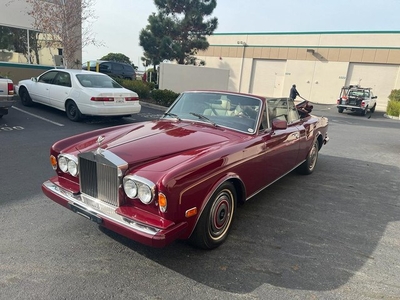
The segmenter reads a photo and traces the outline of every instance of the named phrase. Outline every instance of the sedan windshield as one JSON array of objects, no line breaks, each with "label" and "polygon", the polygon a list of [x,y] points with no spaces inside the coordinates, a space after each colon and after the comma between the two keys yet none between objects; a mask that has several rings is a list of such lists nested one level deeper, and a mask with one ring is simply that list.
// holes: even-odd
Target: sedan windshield
[{"label": "sedan windshield", "polygon": [[256,132],[256,128],[262,104],[260,99],[254,97],[248,96],[216,92],[188,92],[181,94],[163,117],[164,118],[178,118],[182,120],[189,120],[202,122],[235,130],[252,134]]},{"label": "sedan windshield", "polygon": [[112,79],[110,77],[93,73],[95,74],[77,74],[76,76],[79,82],[83,87],[104,88],[122,88],[122,86]]}]

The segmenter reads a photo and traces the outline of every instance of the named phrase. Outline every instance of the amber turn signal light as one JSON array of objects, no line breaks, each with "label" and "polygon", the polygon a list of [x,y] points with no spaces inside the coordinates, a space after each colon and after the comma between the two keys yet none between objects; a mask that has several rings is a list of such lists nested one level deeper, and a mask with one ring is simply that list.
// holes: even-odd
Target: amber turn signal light
[{"label": "amber turn signal light", "polygon": [[159,193],[158,198],[158,202],[159,208],[161,212],[165,212],[167,209],[167,200],[166,196],[162,193]]},{"label": "amber turn signal light", "polygon": [[51,155],[50,158],[50,163],[53,169],[56,170],[57,168],[57,160],[55,156],[53,155]]},{"label": "amber turn signal light", "polygon": [[186,211],[185,213],[185,217],[189,218],[190,217],[197,215],[197,207],[193,207],[195,208],[192,208]]}]

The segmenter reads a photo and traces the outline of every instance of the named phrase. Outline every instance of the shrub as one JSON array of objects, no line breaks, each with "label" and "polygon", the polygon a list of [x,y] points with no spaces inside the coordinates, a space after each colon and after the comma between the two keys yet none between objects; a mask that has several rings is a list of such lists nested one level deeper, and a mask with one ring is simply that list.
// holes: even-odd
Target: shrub
[{"label": "shrub", "polygon": [[392,90],[389,96],[388,95],[389,100],[386,111],[387,115],[394,116],[400,116],[400,89],[396,89]]},{"label": "shrub", "polygon": [[161,90],[156,90],[156,89],[151,91],[151,97],[157,104],[168,107],[172,104],[179,95],[179,93],[176,93],[170,90],[165,90],[167,89]]},{"label": "shrub", "polygon": [[148,99],[150,96],[151,85],[147,83],[140,80],[132,80],[126,79],[114,78],[114,80],[127,89],[128,89],[137,93],[138,94],[140,99]]},{"label": "shrub", "polygon": [[394,91],[393,89],[388,97],[390,101],[395,101],[399,102],[400,100],[400,89],[394,89]]},{"label": "shrub", "polygon": [[394,116],[400,116],[400,101],[390,100],[388,103],[387,108],[387,112],[386,110],[387,115]]}]

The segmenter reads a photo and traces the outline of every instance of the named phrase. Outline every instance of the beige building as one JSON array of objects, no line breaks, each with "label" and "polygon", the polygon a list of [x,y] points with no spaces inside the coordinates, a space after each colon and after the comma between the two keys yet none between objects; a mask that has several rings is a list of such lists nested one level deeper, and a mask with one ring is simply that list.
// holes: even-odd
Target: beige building
[{"label": "beige building", "polygon": [[[16,0],[12,1],[2,1],[7,3],[1,5],[0,12],[0,75],[6,76],[12,79],[15,83],[20,80],[36,76],[49,69],[62,66],[62,48],[55,45],[51,47],[47,47],[45,42],[46,38],[45,34],[39,32],[32,27],[33,21],[32,17],[28,14],[29,10],[28,3],[24,0]],[[82,61],[82,50],[75,54],[77,61]],[[48,2],[54,2],[51,0],[44,0]]]},{"label": "beige building", "polygon": [[296,84],[300,95],[306,99],[316,103],[329,104],[335,104],[342,86],[352,84],[373,88],[373,93],[378,96],[377,110],[385,110],[391,89],[400,89],[400,32],[393,31],[383,32],[328,32],[274,33],[221,33],[212,35],[208,39],[210,46],[207,51],[198,52],[197,57],[205,61],[207,67],[216,67],[230,70],[230,77],[229,90],[274,97],[289,96],[289,91],[292,85]]}]

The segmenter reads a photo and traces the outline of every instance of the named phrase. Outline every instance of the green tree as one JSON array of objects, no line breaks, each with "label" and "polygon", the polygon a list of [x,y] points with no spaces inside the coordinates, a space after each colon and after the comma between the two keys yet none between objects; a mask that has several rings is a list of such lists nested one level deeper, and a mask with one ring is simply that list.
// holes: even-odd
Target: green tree
[{"label": "green tree", "polygon": [[150,60],[154,66],[166,59],[176,61],[180,64],[195,64],[196,61],[195,56],[198,50],[206,50],[209,46],[206,37],[211,35],[216,29],[218,25],[218,20],[216,17],[205,19],[211,15],[217,4],[215,0],[153,0],[159,12],[151,14],[148,19],[149,24],[140,32],[140,44],[143,48],[145,58]]},{"label": "green tree", "polygon": [[108,53],[108,54],[104,56],[99,60],[103,60],[112,61],[121,62],[131,64],[130,58],[125,55],[121,53]]},{"label": "green tree", "polygon": [[99,59],[102,60],[113,61],[120,62],[130,64],[134,67],[133,68],[137,70],[139,68],[132,63],[130,59],[130,58],[125,55],[121,53],[109,53],[106,55]]}]

